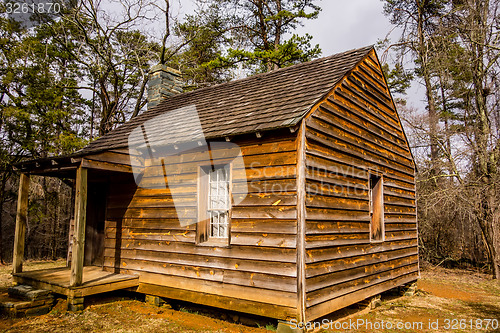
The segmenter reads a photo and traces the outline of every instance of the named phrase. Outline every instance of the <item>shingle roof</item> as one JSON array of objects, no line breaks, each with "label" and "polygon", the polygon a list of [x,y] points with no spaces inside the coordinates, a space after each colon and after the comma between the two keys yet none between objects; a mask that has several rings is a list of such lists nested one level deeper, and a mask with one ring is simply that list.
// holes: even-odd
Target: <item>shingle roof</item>
[{"label": "shingle roof", "polygon": [[266,73],[169,97],[155,107],[147,111],[91,143],[80,151],[78,155],[92,153],[108,149],[128,147],[130,133],[147,123],[148,133],[168,134],[170,144],[195,128],[192,121],[185,122],[179,115],[179,110],[196,110],[203,133],[203,138],[210,139],[295,126],[317,101],[330,91],[356,64],[362,60],[373,47],[368,46]]}]

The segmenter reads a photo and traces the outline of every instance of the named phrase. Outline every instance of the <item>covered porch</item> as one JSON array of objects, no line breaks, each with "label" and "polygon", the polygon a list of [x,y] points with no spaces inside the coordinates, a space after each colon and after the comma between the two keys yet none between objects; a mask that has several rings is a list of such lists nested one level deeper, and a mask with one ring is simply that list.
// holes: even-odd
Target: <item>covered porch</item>
[{"label": "covered porch", "polygon": [[[105,214],[96,214],[96,200],[102,201],[105,208],[106,197],[95,193],[96,188],[89,185],[88,175],[91,174],[90,185],[98,178],[114,173],[132,173],[128,152],[107,153],[90,156],[58,158],[34,161],[28,161],[18,166],[21,172],[17,206],[13,258],[13,267],[12,276],[16,284],[29,285],[38,289],[45,289],[68,297],[68,309],[72,311],[82,310],[84,297],[116,290],[131,288],[140,285],[138,276],[105,271],[100,263],[92,258],[92,263],[86,254],[90,248],[95,248],[96,244],[103,243],[103,238],[90,237],[86,244],[86,229],[95,227],[97,217],[101,223],[104,232]],[[30,175],[54,176],[74,179],[75,189],[74,214],[73,218],[74,224],[70,243],[71,261],[69,267],[56,268],[23,272],[23,266],[28,209],[28,203]]]},{"label": "covered porch", "polygon": [[[137,287],[139,283],[139,279],[137,275],[118,274],[104,271],[102,268],[94,266],[83,266],[82,283],[76,286],[71,286],[71,269],[68,267],[47,269],[17,273],[13,273],[13,279],[18,284],[29,285],[39,289],[49,290],[55,293],[65,295],[72,301],[73,305],[83,304],[83,298],[83,297],[116,290]],[[74,303],[80,301],[81,303]]]}]

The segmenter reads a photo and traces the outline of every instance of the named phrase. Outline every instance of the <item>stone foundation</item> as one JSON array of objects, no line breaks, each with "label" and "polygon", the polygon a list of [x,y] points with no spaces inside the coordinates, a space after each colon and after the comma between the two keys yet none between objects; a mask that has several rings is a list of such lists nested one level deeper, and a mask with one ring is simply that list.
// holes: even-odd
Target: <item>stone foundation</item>
[{"label": "stone foundation", "polygon": [[21,317],[36,316],[46,314],[51,310],[54,303],[54,298],[51,292],[47,290],[34,289],[33,287],[25,285],[18,285],[8,289],[8,294],[0,295],[0,313],[8,316],[17,318]]}]

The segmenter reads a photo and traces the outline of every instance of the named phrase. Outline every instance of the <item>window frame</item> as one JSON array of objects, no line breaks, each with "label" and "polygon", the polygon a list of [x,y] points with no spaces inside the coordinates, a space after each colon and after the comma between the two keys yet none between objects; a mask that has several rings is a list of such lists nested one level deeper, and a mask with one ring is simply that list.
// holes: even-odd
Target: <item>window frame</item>
[{"label": "window frame", "polygon": [[[233,172],[232,163],[225,163],[221,160],[220,163],[208,164],[199,165],[197,173],[198,178],[197,187],[197,215],[198,221],[196,225],[196,245],[208,246],[229,247],[231,243],[231,227],[232,205],[232,178]],[[208,213],[209,211],[209,174],[206,169],[216,169],[221,168],[227,168],[228,176],[228,202],[229,208],[227,212],[227,237],[211,237],[210,235],[211,219]]]},{"label": "window frame", "polygon": [[[380,243],[385,242],[385,218],[384,209],[385,205],[384,198],[384,174],[370,170],[368,173],[369,205],[369,215],[370,219],[369,226],[369,237],[370,243]],[[375,239],[373,230],[374,224],[375,205],[377,204],[377,201],[379,205],[378,209],[379,211],[380,233],[380,239]],[[374,196],[374,191],[378,184],[380,193],[375,200]],[[374,185],[372,185],[373,179],[378,179]]]}]

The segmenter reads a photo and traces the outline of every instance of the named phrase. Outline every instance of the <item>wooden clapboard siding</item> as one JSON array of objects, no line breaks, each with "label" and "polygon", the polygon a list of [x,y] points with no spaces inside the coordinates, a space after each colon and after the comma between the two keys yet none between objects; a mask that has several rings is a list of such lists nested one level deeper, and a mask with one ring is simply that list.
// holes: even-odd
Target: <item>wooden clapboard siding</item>
[{"label": "wooden clapboard siding", "polygon": [[271,316],[278,318],[293,318],[296,312],[295,308],[285,307],[272,304],[245,300],[235,297],[229,297],[218,295],[211,293],[196,292],[181,288],[174,288],[156,284],[141,283],[137,291],[147,294],[156,295],[169,298],[185,300],[193,303],[216,307],[231,310],[236,310],[240,312],[248,313],[266,317]]},{"label": "wooden clapboard siding", "polygon": [[[196,245],[197,193],[198,166],[210,163],[203,148],[164,158],[146,159],[144,173],[136,187],[132,176],[111,177],[110,192],[108,196],[104,266],[106,270],[140,274],[140,285],[155,286],[153,290],[170,290],[172,294],[163,296],[192,301],[193,295],[209,295],[233,300],[224,307],[241,311],[236,305],[246,300],[251,304],[262,304],[271,311],[267,315],[282,318],[282,313],[295,313],[297,286],[296,251],[297,234],[296,148],[295,134],[289,133],[285,136],[249,140],[239,143],[244,165],[233,165],[232,184],[233,199],[238,203],[233,205],[231,215],[231,243],[229,247]],[[212,151],[213,164],[224,163],[232,156],[230,152]],[[245,312],[258,313],[262,311],[254,309]]]},{"label": "wooden clapboard siding", "polygon": [[[306,193],[305,260],[307,320],[312,320],[355,302],[415,279],[418,273],[417,228],[416,216],[414,163],[398,117],[374,52],[370,54],[343,79],[322,102],[317,104],[306,119]],[[370,219],[369,172],[376,172],[384,176],[384,208],[385,242],[370,242]]]}]

